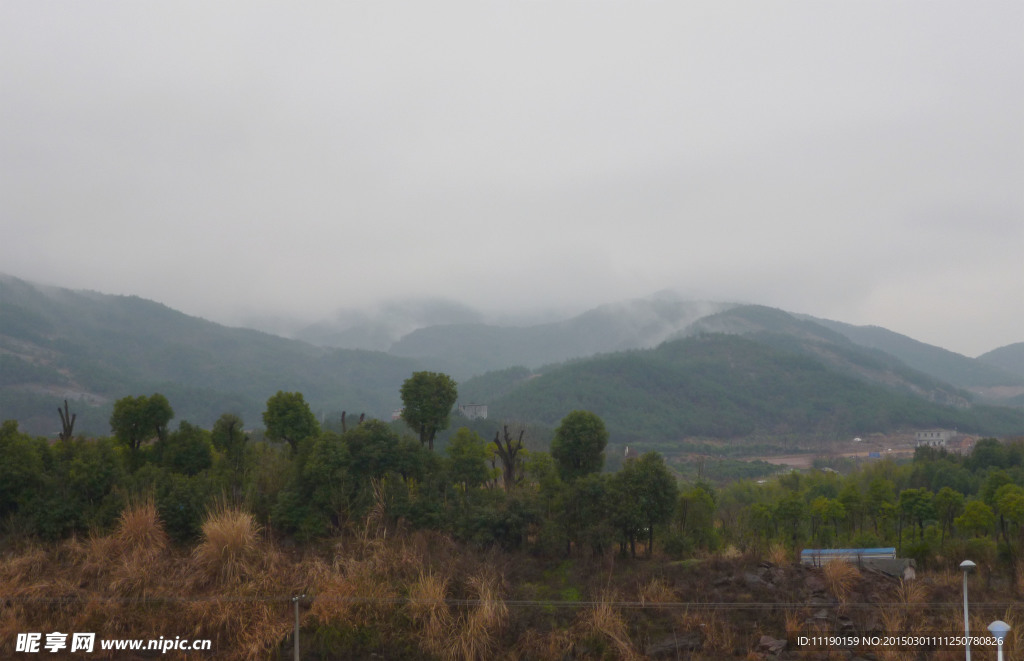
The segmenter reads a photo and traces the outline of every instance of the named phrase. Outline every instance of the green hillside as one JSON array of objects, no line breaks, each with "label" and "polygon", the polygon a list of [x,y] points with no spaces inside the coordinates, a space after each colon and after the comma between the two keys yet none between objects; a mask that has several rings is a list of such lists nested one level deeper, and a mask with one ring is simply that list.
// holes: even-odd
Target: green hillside
[{"label": "green hillside", "polygon": [[[507,393],[489,402],[491,415],[553,425],[572,409],[589,409],[604,418],[615,442],[670,441],[692,436],[726,439],[754,436],[839,438],[904,428],[945,427],[986,434],[1018,434],[1024,431],[1024,411],[991,407],[953,407],[939,405],[910,393],[869,383],[863,379],[838,372],[819,359],[738,336],[705,334],[668,342],[652,350],[640,350],[606,355],[547,368],[520,380]],[[463,384],[462,393],[472,397],[479,381],[475,379]]]},{"label": "green hillside", "polygon": [[1024,342],[1020,342],[1001,347],[977,357],[979,361],[1011,373],[1024,380]]},{"label": "green hillside", "polygon": [[982,359],[969,358],[960,354],[927,344],[877,326],[858,326],[832,321],[817,319],[817,323],[837,331],[859,345],[880,350],[898,358],[908,366],[958,387],[970,389],[1004,386],[1024,386],[1024,359],[1019,370],[1016,374],[1010,365],[1003,364],[998,360],[987,362]]},{"label": "green hillside", "polygon": [[963,407],[969,406],[973,398],[968,391],[955,387],[931,375],[912,368],[892,354],[855,343],[844,335],[809,318],[792,315],[781,310],[760,306],[749,305],[732,309],[700,320],[687,329],[687,334],[718,332],[741,335],[772,347],[809,356],[838,372],[890,389],[905,392],[939,404]]},{"label": "green hillside", "polygon": [[78,405],[80,430],[105,434],[111,401],[126,395],[162,392],[170,399],[178,417],[208,425],[224,411],[240,412],[248,423],[257,425],[264,401],[277,390],[300,390],[318,411],[354,410],[382,415],[397,405],[399,385],[418,366],[414,361],[377,352],[328,349],[251,330],[226,327],[178,312],[160,304],[135,297],[114,296],[40,286],[5,276],[0,281],[0,418],[17,418],[31,432],[49,434],[57,424],[55,405],[66,397]]}]

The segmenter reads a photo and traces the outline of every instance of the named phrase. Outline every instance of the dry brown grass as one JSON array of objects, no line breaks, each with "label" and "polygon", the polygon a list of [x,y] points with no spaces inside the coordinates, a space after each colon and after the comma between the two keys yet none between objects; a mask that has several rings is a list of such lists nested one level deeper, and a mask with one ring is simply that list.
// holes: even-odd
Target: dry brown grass
[{"label": "dry brown grass", "polygon": [[611,644],[616,654],[616,658],[623,659],[636,659],[641,658],[631,642],[627,626],[621,615],[615,610],[614,603],[617,599],[615,593],[608,591],[602,594],[596,605],[583,611],[578,618],[577,626],[584,636],[590,635],[599,637]]},{"label": "dry brown grass", "polygon": [[794,610],[787,610],[784,617],[786,636],[787,640],[791,642],[795,642],[797,638],[802,632],[804,623],[806,616]]},{"label": "dry brown grass", "polygon": [[896,589],[896,596],[899,601],[908,606],[923,604],[928,602],[929,594],[928,586],[924,583],[918,580],[901,580]]},{"label": "dry brown grass", "polygon": [[845,604],[854,585],[860,577],[860,571],[853,565],[844,561],[833,561],[825,564],[822,569],[823,576],[827,589],[840,604]]},{"label": "dry brown grass", "polygon": [[167,548],[168,538],[158,514],[156,506],[152,500],[147,500],[142,503],[127,507],[121,513],[114,536],[123,546],[126,551],[144,551],[148,553],[158,553]]},{"label": "dry brown grass", "polygon": [[[884,634],[897,635],[906,632],[906,608],[895,607],[897,608],[886,608],[882,610],[881,615],[882,630]],[[889,645],[885,645],[875,648],[875,652],[882,661],[900,661],[905,658],[904,651],[898,647]]]},{"label": "dry brown grass", "polygon": [[640,585],[638,589],[638,601],[644,606],[653,606],[674,603],[677,599],[674,591],[665,580],[658,578],[654,578]]},{"label": "dry brown grass", "polygon": [[532,629],[520,636],[511,652],[513,658],[528,661],[561,661],[570,657],[573,647],[573,634],[567,629],[557,629],[545,632]]},{"label": "dry brown grass", "polygon": [[386,627],[386,622],[398,608],[398,594],[392,582],[384,575],[375,571],[373,563],[349,558],[339,558],[332,567],[319,560],[311,562],[310,581],[316,593],[309,614],[316,621],[325,625],[346,625],[360,627],[372,627],[382,630]]},{"label": "dry brown grass", "polygon": [[774,564],[780,566],[784,566],[793,562],[793,555],[784,545],[777,543],[773,543],[770,547],[767,554],[767,559]]},{"label": "dry brown grass", "polygon": [[688,608],[677,617],[679,629],[686,632],[699,632],[702,638],[702,648],[704,652],[725,657],[732,655],[736,646],[736,630],[717,610],[693,609]]},{"label": "dry brown grass", "polygon": [[259,543],[259,527],[252,515],[242,510],[229,507],[222,507],[210,513],[202,527],[202,540],[192,553],[192,558],[199,578],[206,581],[214,581],[224,583],[234,583],[250,573]]},{"label": "dry brown grass", "polygon": [[448,657],[469,660],[493,658],[500,632],[508,623],[509,609],[500,595],[500,580],[493,575],[477,574],[469,578],[468,583],[472,593],[475,597],[477,604],[458,620],[456,627],[457,632],[454,647]]},{"label": "dry brown grass", "polygon": [[427,653],[445,657],[450,650],[451,635],[453,630],[454,619],[447,603],[449,580],[446,576],[441,576],[431,573],[422,573],[410,587],[408,608],[413,621],[418,623],[423,633],[421,645]]}]

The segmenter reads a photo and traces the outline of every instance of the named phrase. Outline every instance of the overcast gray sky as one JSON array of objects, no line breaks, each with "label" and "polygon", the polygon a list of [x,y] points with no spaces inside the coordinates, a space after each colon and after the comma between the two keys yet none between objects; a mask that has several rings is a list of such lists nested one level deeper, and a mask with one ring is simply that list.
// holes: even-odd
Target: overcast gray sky
[{"label": "overcast gray sky", "polygon": [[326,318],[336,310],[397,297],[440,296],[491,311],[586,307],[672,288],[694,298],[754,302],[861,324],[876,324],[971,356],[1024,337],[1024,3],[901,1],[720,2],[215,2],[3,2],[0,9],[0,271],[49,284],[149,297],[191,314],[229,323],[253,312]]}]

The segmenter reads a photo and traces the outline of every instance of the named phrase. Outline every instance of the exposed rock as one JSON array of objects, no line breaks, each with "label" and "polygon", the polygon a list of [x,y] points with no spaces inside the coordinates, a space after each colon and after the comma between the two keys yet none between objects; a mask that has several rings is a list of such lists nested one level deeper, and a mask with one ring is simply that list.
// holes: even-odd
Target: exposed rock
[{"label": "exposed rock", "polygon": [[775,655],[779,654],[785,650],[788,644],[788,642],[784,639],[776,639],[766,635],[762,635],[758,643],[758,650],[764,652]]},{"label": "exposed rock", "polygon": [[701,649],[702,643],[702,635],[698,632],[686,632],[667,636],[648,645],[646,652],[648,658],[657,659],[661,658],[674,659],[678,657],[680,652],[688,652]]}]

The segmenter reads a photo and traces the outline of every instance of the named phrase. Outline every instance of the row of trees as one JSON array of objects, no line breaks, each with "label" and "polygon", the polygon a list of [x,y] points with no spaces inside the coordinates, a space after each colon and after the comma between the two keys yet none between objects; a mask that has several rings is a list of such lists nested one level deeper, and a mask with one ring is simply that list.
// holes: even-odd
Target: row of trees
[{"label": "row of trees", "polygon": [[13,420],[3,425],[0,440],[0,513],[9,527],[50,539],[111,525],[127,501],[153,497],[172,536],[183,541],[196,537],[205,508],[224,498],[249,507],[266,526],[304,541],[365,521],[370,514],[378,524],[437,528],[482,545],[543,548],[556,552],[601,551],[616,542],[635,553],[638,538],[652,542],[656,528],[667,522],[676,498],[676,484],[660,455],[645,455],[613,475],[601,474],[609,434],[598,416],[581,410],[569,413],[555,432],[551,453],[526,451],[523,429],[502,425],[490,442],[465,427],[453,433],[442,453],[433,452],[437,433],[447,427],[457,395],[456,384],[446,375],[419,371],[402,384],[402,424],[363,419],[340,432],[322,429],[300,392],[279,392],[268,399],[263,416],[264,439],[253,441],[237,414],[223,414],[208,431],[183,420],[172,430],[173,408],[162,394],[118,399],[110,419],[112,437],[85,439],[63,434],[54,444],[19,433]]},{"label": "row of trees", "polygon": [[484,546],[492,544],[550,554],[602,553],[616,546],[624,553],[651,552],[657,543],[674,557],[731,543],[740,548],[895,545],[924,564],[969,553],[975,561],[1015,563],[1024,548],[1024,442],[979,441],[969,458],[923,447],[909,464],[883,460],[842,475],[827,470],[788,474],[760,483],[744,479],[717,489],[701,481],[681,485],[656,452],[629,459],[614,473],[603,472],[608,433],[601,418],[587,411],[571,411],[556,428],[549,452],[527,451],[523,428],[504,424],[489,441],[468,428],[457,429],[440,452],[433,449],[438,432],[447,426],[457,391],[449,376],[417,372],[403,386],[403,421],[392,423],[362,419],[337,431],[322,429],[300,393],[279,392],[268,399],[264,414],[265,438],[250,437],[238,415],[223,414],[208,431],[184,421],[171,431],[172,408],[163,395],[119,399],[111,417],[112,437],[86,440],[63,434],[54,444],[20,433],[12,420],[0,427],[0,518],[8,530],[52,538],[111,525],[127,501],[152,496],[173,536],[184,541],[196,536],[205,509],[222,497],[246,506],[269,528],[305,541],[346,527],[403,525],[444,530],[457,537]]}]

